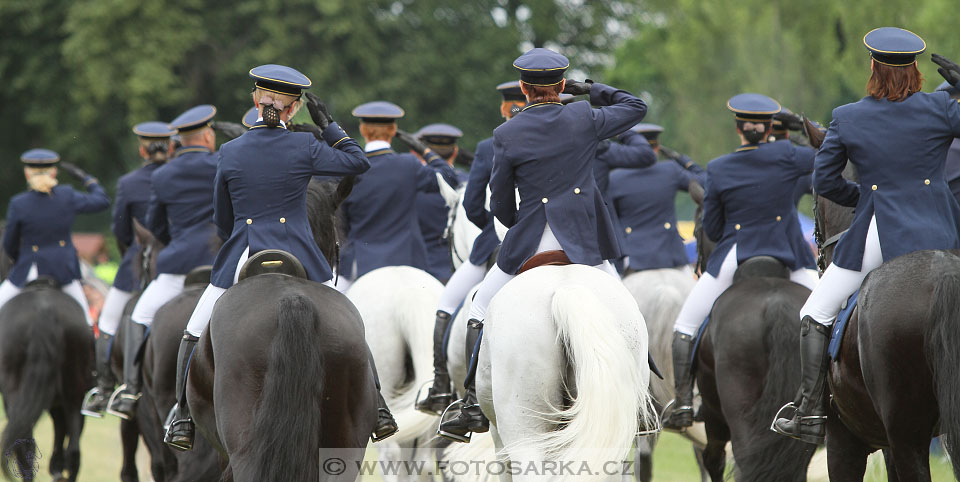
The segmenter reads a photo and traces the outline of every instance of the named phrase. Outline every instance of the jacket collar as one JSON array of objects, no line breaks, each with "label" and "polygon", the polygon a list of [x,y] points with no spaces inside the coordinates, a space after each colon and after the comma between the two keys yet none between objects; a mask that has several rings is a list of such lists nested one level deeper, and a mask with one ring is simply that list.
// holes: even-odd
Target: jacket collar
[{"label": "jacket collar", "polygon": [[208,153],[212,153],[213,151],[203,146],[195,145],[191,145],[187,146],[183,146],[179,148],[175,151],[175,157],[185,153],[200,152]]},{"label": "jacket collar", "polygon": [[521,112],[525,111],[532,108],[541,106],[550,105],[558,105],[562,106],[563,104],[559,102],[540,102],[542,103],[537,103],[528,105],[521,110]]}]

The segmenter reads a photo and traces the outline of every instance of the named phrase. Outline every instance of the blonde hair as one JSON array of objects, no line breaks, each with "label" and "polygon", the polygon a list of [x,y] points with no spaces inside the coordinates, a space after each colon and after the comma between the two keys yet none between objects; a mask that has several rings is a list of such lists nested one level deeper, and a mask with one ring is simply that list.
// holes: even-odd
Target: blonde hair
[{"label": "blonde hair", "polygon": [[367,123],[361,122],[359,127],[361,135],[366,141],[383,141],[390,142],[397,132],[397,127],[396,123]]},{"label": "blonde hair", "polygon": [[[281,104],[284,108],[277,109],[278,113],[287,108],[291,109],[288,119],[292,119],[299,110],[302,104],[301,97],[265,90],[258,87],[252,93],[254,104],[259,107],[263,104],[265,110],[267,107],[276,108],[276,104]],[[264,121],[269,125],[267,113],[263,112]]]},{"label": "blonde hair", "polygon": [[170,142],[169,138],[162,138],[150,139],[140,138],[140,145],[148,155],[148,160],[152,162],[159,162],[168,160],[170,155]]},{"label": "blonde hair", "polygon": [[50,193],[59,182],[55,179],[56,171],[56,167],[25,167],[25,175],[30,189],[43,193]]}]

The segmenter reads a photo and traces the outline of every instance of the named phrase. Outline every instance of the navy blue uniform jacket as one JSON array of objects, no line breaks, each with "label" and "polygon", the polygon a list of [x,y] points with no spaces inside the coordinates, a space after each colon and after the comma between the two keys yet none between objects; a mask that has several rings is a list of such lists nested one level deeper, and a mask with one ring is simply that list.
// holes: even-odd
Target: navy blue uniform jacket
[{"label": "navy blue uniform jacket", "polygon": [[[600,83],[594,83],[590,93],[590,102],[575,102],[565,106],[558,103],[532,104],[494,131],[494,162],[491,180],[491,211],[509,230],[504,239],[498,257],[498,265],[506,274],[515,274],[525,260],[534,255],[547,223],[571,261],[578,264],[597,265],[608,259],[620,258],[621,253],[615,229],[593,175],[598,143],[623,132],[643,119],[647,109],[643,101],[629,93]],[[520,206],[517,210],[515,188],[520,192]],[[589,104],[603,107],[594,109]]]},{"label": "navy blue uniform jacket", "polygon": [[361,174],[371,167],[356,141],[346,135],[336,123],[332,123],[321,133],[326,144],[318,141],[311,133],[291,132],[282,127],[272,128],[260,121],[242,136],[221,145],[216,173],[214,218],[221,237],[228,238],[216,257],[211,284],[225,289],[231,286],[242,252],[249,247],[250,256],[265,249],[280,249],[292,253],[303,265],[310,280],[324,283],[332,278],[331,269],[316,244],[310,228],[306,205],[307,188],[312,176],[340,176]]},{"label": "navy blue uniform jacket", "polygon": [[[839,239],[832,262],[843,268],[859,271],[861,267],[866,237],[871,218],[876,215],[878,234],[884,261],[918,250],[960,248],[960,206],[947,185],[944,168],[948,150],[954,137],[960,136],[960,105],[945,92],[913,94],[899,103],[867,97],[857,102],[836,108],[828,131],[816,159],[814,186],[819,194],[841,205],[857,207],[850,229]],[[841,175],[848,159],[856,166],[859,176],[859,184],[844,179]]]},{"label": "navy blue uniform jacket", "polygon": [[[448,240],[444,238],[449,215],[449,210],[443,197],[439,192],[418,192],[416,201],[419,227],[425,244],[427,256],[427,272],[442,282],[446,282],[452,276],[452,262]],[[459,188],[459,183],[466,181],[466,174],[458,169],[454,169],[458,183],[450,187]]]},{"label": "navy blue uniform jacket", "polygon": [[955,198],[960,199],[960,139],[955,139],[952,143],[948,151],[945,168],[945,177]]},{"label": "navy blue uniform jacket", "polygon": [[[427,271],[426,250],[418,222],[416,201],[418,191],[438,192],[436,172],[441,172],[449,184],[457,185],[454,169],[436,154],[430,155],[428,165],[423,165],[413,154],[401,154],[387,148],[366,153],[370,166],[369,171],[357,177],[352,191],[341,207],[346,223],[349,243],[347,259],[356,264],[355,279],[373,270],[388,266],[410,266]],[[344,271],[349,272],[353,266],[347,266]]]},{"label": "navy blue uniform jacket", "polygon": [[613,169],[620,168],[642,168],[654,165],[657,161],[657,155],[644,136],[633,131],[629,130],[620,135],[620,143],[609,141],[603,141],[598,145],[597,154],[597,160],[594,164],[594,176],[615,228],[619,232],[621,228],[609,191],[610,174]]},{"label": "navy blue uniform jacket", "polygon": [[706,235],[718,243],[707,262],[707,272],[714,276],[718,275],[723,261],[732,246],[737,244],[737,263],[755,256],[771,256],[781,261],[791,270],[803,268],[813,263],[811,250],[805,241],[797,219],[794,195],[800,178],[811,173],[815,153],[812,149],[793,145],[788,139],[774,142],[743,146],[733,153],[718,158],[708,163],[705,191],[703,228]]},{"label": "navy blue uniform jacket", "polygon": [[101,211],[109,207],[109,199],[102,187],[90,176],[84,180],[89,193],[80,192],[67,185],[56,185],[49,194],[31,190],[15,195],[9,203],[2,243],[7,255],[15,262],[7,277],[15,286],[24,287],[31,265],[36,264],[38,276],[50,276],[64,285],[81,278],[81,274],[77,254],[71,239],[71,230],[76,213],[88,213]]},{"label": "navy blue uniform jacket", "polygon": [[150,199],[151,174],[163,164],[150,162],[118,179],[111,229],[116,238],[118,245],[124,247],[125,251],[112,286],[125,292],[131,292],[138,288],[132,263],[134,258],[140,250],[140,246],[136,242],[133,230],[133,219],[147,227],[146,217]]},{"label": "navy blue uniform jacket", "polygon": [[475,240],[468,261],[475,266],[483,266],[501,243],[496,233],[493,218],[486,206],[487,190],[492,172],[493,158],[493,137],[482,140],[478,143],[465,190],[463,203],[468,219],[483,231]]},{"label": "navy blue uniform jacket", "polygon": [[201,146],[184,146],[176,150],[176,156],[151,174],[151,199],[146,218],[148,228],[165,246],[158,255],[157,270],[160,274],[186,274],[198,266],[212,264],[216,254],[215,241],[216,232],[212,223],[213,207],[213,188],[216,171],[216,154]]},{"label": "navy blue uniform jacket", "polygon": [[670,268],[686,265],[687,261],[682,238],[677,230],[675,198],[678,191],[687,191],[690,179],[694,179],[702,185],[705,181],[704,169],[693,163],[688,171],[673,161],[664,161],[643,169],[618,169],[611,172],[609,189],[611,200],[620,222],[621,245],[624,255],[629,257],[629,268],[638,271],[651,269]]}]

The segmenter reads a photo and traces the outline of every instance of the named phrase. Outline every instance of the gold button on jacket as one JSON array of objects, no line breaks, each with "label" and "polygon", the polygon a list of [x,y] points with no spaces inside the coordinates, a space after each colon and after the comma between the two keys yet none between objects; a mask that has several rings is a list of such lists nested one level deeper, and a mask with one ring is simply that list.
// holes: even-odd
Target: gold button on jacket
[{"label": "gold button on jacket", "polygon": [[626,227],[625,230],[626,233],[628,234],[632,233],[632,227]]},{"label": "gold button on jacket", "polygon": [[285,223],[285,217],[281,217],[279,220],[280,223]]},{"label": "gold button on jacket", "polygon": [[573,190],[574,194],[579,194],[581,193],[581,189],[578,187]]},{"label": "gold button on jacket", "polygon": [[671,224],[670,222],[666,222],[665,224],[664,222],[664,229],[670,229],[672,225]]},{"label": "gold button on jacket", "polygon": [[38,252],[39,248],[37,245],[33,245],[31,249],[32,249],[33,252]]},{"label": "gold button on jacket", "polygon": [[548,198],[544,197],[545,198],[542,198],[541,202],[544,204],[548,203]]},{"label": "gold button on jacket", "polygon": [[735,230],[739,230],[741,229],[741,225],[739,224],[735,224]]},{"label": "gold button on jacket", "polygon": [[65,247],[66,244],[64,240],[60,240],[59,243],[59,244],[61,247]]},{"label": "gold button on jacket", "polygon": [[246,224],[251,225],[253,222],[253,220],[249,218],[246,220]]},{"label": "gold button on jacket", "polygon": [[878,189],[878,186],[876,185],[872,185],[871,188],[874,192],[875,191]]}]

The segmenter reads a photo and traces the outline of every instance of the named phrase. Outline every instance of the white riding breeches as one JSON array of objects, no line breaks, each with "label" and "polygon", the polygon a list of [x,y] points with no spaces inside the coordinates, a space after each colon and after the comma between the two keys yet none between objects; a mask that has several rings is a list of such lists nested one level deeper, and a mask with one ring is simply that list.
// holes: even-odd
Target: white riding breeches
[{"label": "white riding breeches", "polygon": [[150,282],[141,295],[132,313],[131,318],[134,322],[138,323],[147,327],[151,326],[156,313],[159,308],[183,292],[186,275],[166,274],[159,274],[156,279]]},{"label": "white riding breeches", "polygon": [[122,316],[125,307],[127,303],[132,297],[132,293],[126,291],[120,290],[115,287],[111,287],[107,294],[99,317],[98,326],[100,331],[111,336],[116,335]]},{"label": "white riding breeches", "polygon": [[[93,326],[93,320],[90,314],[89,305],[80,280],[73,280],[73,281],[61,287],[61,291],[73,298],[82,308],[86,321],[89,326]],[[16,286],[9,280],[4,280],[0,285],[0,307],[21,292],[22,288]],[[35,263],[28,272],[26,282],[32,281],[38,278],[38,271]]]},{"label": "white riding breeches", "polygon": [[[484,320],[486,311],[491,300],[501,288],[517,275],[506,274],[496,264],[486,275],[474,297],[469,314],[469,319],[474,319],[480,321]],[[547,223],[535,254],[547,251],[562,250],[561,245],[552,232],[551,227]],[[616,270],[609,261],[605,261],[595,267],[606,272],[619,281],[620,277]]]},{"label": "white riding breeches", "polygon": [[[198,338],[209,324],[217,300],[228,290],[209,284],[202,294],[189,320],[185,331]],[[233,284],[237,283],[241,268],[246,262],[249,256],[249,245],[243,252],[238,262],[233,279]],[[332,279],[323,283],[323,284],[335,289]]]},{"label": "white riding breeches", "polygon": [[467,260],[459,266],[447,283],[441,295],[438,306],[438,310],[452,315],[456,311],[471,289],[483,280],[486,273],[486,267],[472,264]]},{"label": "white riding breeches", "polygon": [[839,267],[831,263],[827,268],[821,278],[818,286],[813,291],[800,311],[800,317],[809,316],[822,325],[830,326],[834,323],[843,303],[858,289],[869,272],[883,264],[883,258],[877,230],[876,217],[873,216],[868,229],[861,268],[858,272]]},{"label": "white riding breeches", "polygon": [[[694,286],[684,303],[675,323],[674,331],[695,337],[697,331],[712,309],[715,302],[724,291],[732,285],[734,275],[738,267],[737,254],[737,247],[735,243],[730,249],[723,261],[717,277],[707,273],[703,273]],[[791,281],[802,285],[812,290],[817,284],[816,279],[803,268],[791,272],[790,277]]]}]

